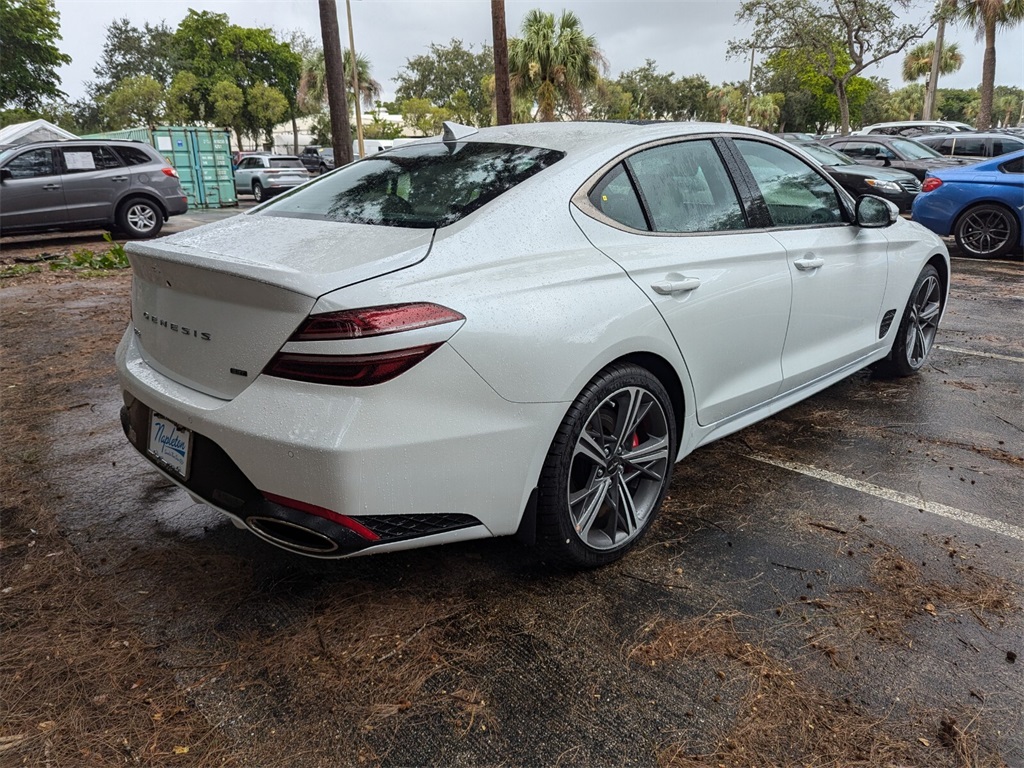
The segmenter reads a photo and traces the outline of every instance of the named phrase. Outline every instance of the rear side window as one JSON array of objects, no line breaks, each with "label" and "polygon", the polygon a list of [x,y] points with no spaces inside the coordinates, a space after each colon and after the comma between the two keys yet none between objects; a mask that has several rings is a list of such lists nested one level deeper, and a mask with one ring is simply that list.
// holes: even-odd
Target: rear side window
[{"label": "rear side window", "polygon": [[115,152],[119,155],[126,165],[132,166],[155,162],[157,162],[152,156],[143,149],[138,147],[122,146],[118,146],[113,148]]},{"label": "rear side window", "polygon": [[655,147],[635,154],[627,161],[646,203],[654,230],[660,232],[685,233],[725,231],[746,228],[746,222],[736,193],[722,161],[710,140],[695,140]]},{"label": "rear side window", "polygon": [[513,145],[475,142],[416,144],[379,154],[347,166],[281,197],[264,209],[265,214],[403,227],[434,228],[454,223],[562,158],[565,153],[555,150]]},{"label": "rear side window", "polygon": [[120,160],[109,148],[102,146],[93,146],[89,147],[73,147],[60,149],[63,161],[63,173],[72,174],[100,170],[113,169],[122,167]]},{"label": "rear side window", "polygon": [[623,165],[619,164],[599,182],[589,196],[590,201],[596,209],[613,220],[633,229],[644,230],[649,229],[643,210],[631,181]]},{"label": "rear side window", "polygon": [[297,168],[304,169],[305,167],[298,158],[271,158],[269,164],[269,168]]},{"label": "rear side window", "polygon": [[1000,137],[992,139],[993,152],[993,156],[996,156],[1024,149],[1024,141],[1008,137]]},{"label": "rear side window", "polygon": [[1018,174],[1024,173],[1024,157],[1020,157],[1009,161],[999,166],[1000,171],[1005,173]]},{"label": "rear side window", "polygon": [[985,156],[985,140],[971,137],[958,137],[955,141],[953,148],[953,156]]},{"label": "rear side window", "polygon": [[801,226],[843,223],[843,215],[838,196],[834,188],[806,162],[776,146],[748,140],[736,140],[735,144],[743,156],[768,207],[776,226]]}]

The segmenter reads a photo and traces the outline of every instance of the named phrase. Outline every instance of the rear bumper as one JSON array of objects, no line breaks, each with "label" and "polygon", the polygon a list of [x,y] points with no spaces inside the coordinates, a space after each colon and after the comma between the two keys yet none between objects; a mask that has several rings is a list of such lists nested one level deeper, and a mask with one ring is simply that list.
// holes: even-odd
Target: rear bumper
[{"label": "rear bumper", "polygon": [[[335,557],[515,533],[565,406],[561,404],[513,404],[501,398],[447,345],[395,380],[374,387],[349,388],[293,382],[262,375],[233,400],[220,400],[184,386],[154,371],[141,359],[130,328],[118,348],[116,363],[126,402],[123,425],[131,443],[153,463],[147,451],[149,414],[152,409],[192,431],[196,447],[187,481],[159,468],[190,493],[262,535],[251,519],[267,517],[315,529],[338,544],[331,552],[304,552],[319,557]],[[377,534],[377,540],[358,539],[326,520],[267,500],[268,494],[348,517]]]},{"label": "rear bumper", "polygon": [[168,216],[184,214],[188,211],[188,198],[183,194],[164,197],[164,204],[166,208]]}]

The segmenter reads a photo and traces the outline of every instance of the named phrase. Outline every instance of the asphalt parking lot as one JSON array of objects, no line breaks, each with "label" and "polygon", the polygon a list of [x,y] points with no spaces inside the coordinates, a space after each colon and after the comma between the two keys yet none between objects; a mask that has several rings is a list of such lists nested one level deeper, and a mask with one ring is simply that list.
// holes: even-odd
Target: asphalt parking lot
[{"label": "asphalt parking lot", "polygon": [[[127,319],[128,276],[4,285],[5,388],[33,386],[22,362],[34,348],[55,376],[66,375],[59,406],[35,427],[41,458],[33,462],[45,506],[85,579],[104,585],[111,640],[140,653],[183,702],[176,713],[138,699],[153,733],[123,730],[127,715],[110,716],[90,754],[101,764],[293,766],[376,764],[393,766],[848,765],[1024,765],[1024,678],[1018,657],[1024,647],[1024,263],[955,258],[952,298],[929,365],[917,377],[893,382],[862,372],[787,411],[699,451],[677,466],[663,514],[640,546],[621,563],[582,574],[553,570],[511,541],[497,540],[330,563],[311,562],[272,548],[227,523],[161,478],[127,445],[120,430],[112,353]],[[27,733],[10,764],[42,765],[68,722],[21,711],[18,698],[0,736]],[[5,549],[33,568],[59,549],[34,551],[33,532],[6,530]],[[85,690],[89,710],[107,707],[121,681],[110,692]],[[68,654],[38,648],[34,664],[45,667]],[[157,726],[185,718],[191,730],[163,732]]]}]

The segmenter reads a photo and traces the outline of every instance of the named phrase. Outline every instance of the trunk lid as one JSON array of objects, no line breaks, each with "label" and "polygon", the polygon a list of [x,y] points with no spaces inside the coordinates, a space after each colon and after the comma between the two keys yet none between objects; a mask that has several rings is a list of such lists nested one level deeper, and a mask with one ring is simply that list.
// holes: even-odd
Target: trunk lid
[{"label": "trunk lid", "polygon": [[134,242],[126,246],[133,271],[132,315],[135,334],[142,356],[152,368],[180,383],[216,397],[231,399],[244,390],[277,352],[323,294],[419,263],[429,252],[433,230],[372,226],[255,214],[239,216],[152,242]]}]

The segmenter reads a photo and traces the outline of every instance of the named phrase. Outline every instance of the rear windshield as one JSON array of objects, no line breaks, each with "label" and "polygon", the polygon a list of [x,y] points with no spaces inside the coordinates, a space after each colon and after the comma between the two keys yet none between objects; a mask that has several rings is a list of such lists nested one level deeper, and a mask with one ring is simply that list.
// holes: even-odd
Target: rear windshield
[{"label": "rear windshield", "polygon": [[380,154],[352,164],[281,197],[263,210],[265,214],[359,223],[420,228],[441,227],[455,222],[563,157],[564,152],[516,145],[464,142],[448,144],[436,143],[411,145]]},{"label": "rear windshield", "polygon": [[303,168],[305,167],[298,158],[270,158],[270,168]]}]

